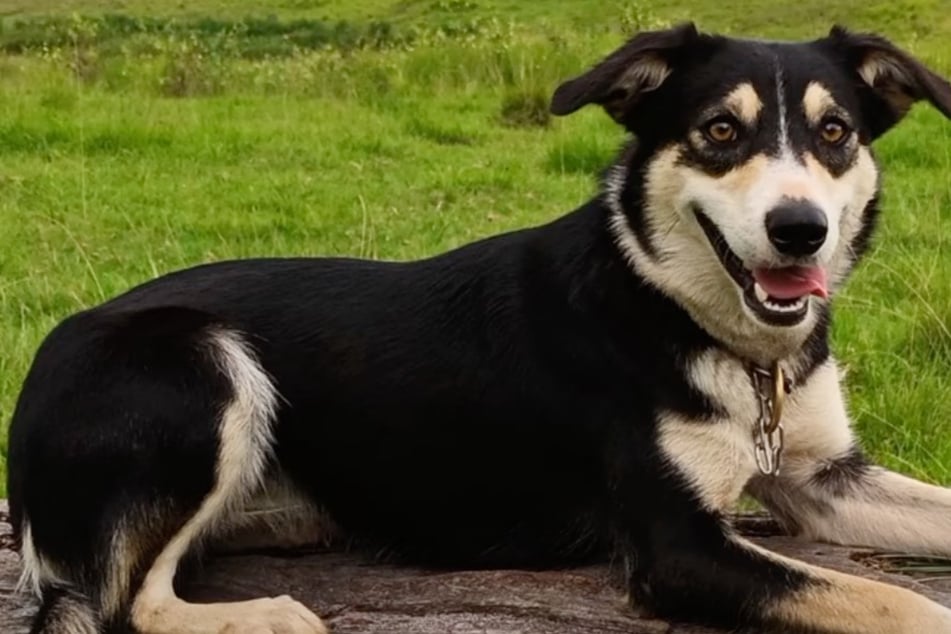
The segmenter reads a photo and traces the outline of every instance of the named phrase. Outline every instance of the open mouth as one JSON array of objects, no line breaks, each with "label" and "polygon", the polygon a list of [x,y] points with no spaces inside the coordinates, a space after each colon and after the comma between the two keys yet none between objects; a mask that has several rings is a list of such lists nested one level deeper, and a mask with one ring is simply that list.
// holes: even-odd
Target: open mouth
[{"label": "open mouth", "polygon": [[742,290],[745,303],[763,322],[778,326],[793,326],[802,322],[808,313],[810,296],[815,295],[824,298],[828,296],[826,275],[824,269],[817,267],[794,266],[779,268],[765,268],[747,269],[740,258],[731,250],[724,237],[712,220],[699,210],[694,210],[699,223],[723,266],[733,280]]}]

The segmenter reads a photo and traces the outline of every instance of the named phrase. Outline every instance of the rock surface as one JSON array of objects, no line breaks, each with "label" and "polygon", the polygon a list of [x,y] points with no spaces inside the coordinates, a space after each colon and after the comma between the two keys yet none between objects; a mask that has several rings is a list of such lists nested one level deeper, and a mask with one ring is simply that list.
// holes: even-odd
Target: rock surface
[{"label": "rock surface", "polygon": [[[533,572],[516,570],[439,572],[377,564],[353,554],[300,549],[296,550],[231,554],[212,558],[184,591],[187,598],[198,601],[227,601],[290,594],[312,608],[330,624],[335,634],[511,634],[534,633],[557,634],[602,633],[649,634],[715,634],[715,630],[639,617],[626,607],[607,565],[556,571]],[[951,607],[951,579],[922,571],[920,578],[884,572],[882,564],[894,561],[868,551],[810,543],[778,535],[769,520],[738,517],[738,528],[763,546],[792,557],[836,569],[909,587]],[[15,591],[20,559],[13,550],[5,503],[0,502],[0,633],[15,634],[27,633],[29,617],[36,608],[32,599]]]}]

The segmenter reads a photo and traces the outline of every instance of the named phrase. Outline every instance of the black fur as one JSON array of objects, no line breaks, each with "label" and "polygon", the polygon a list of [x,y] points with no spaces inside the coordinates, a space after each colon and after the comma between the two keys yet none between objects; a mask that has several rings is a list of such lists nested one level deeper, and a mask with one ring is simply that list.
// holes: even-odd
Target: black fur
[{"label": "black fur", "polygon": [[[231,388],[205,347],[208,334],[218,328],[244,334],[282,397],[276,423],[275,468],[279,468],[361,544],[408,560],[438,566],[546,566],[583,560],[612,548],[628,560],[632,595],[661,613],[703,622],[736,625],[762,622],[764,604],[816,581],[732,544],[721,517],[703,506],[657,448],[657,416],[669,411],[708,425],[719,406],[687,380],[687,365],[704,351],[723,348],[669,297],[640,277],[616,246],[605,197],[601,196],[550,224],[487,239],[430,259],[400,264],[339,259],[260,259],[206,265],[168,275],[63,322],[41,346],[20,395],[10,431],[9,491],[16,530],[28,518],[35,543],[92,600],[110,563],[109,537],[131,512],[161,516],[162,522],[133,524],[144,554],[135,566],[139,577],[159,548],[195,510],[214,485],[219,415]],[[691,26],[637,38],[590,73],[558,89],[552,109],[564,114],[591,102],[605,104],[639,139],[620,159],[628,175],[621,200],[639,241],[648,246],[655,230],[641,222],[644,167],[656,151],[684,134],[720,86],[741,78],[766,81],[781,64],[791,85],[820,73],[869,138],[881,134],[880,116],[869,122],[859,105],[871,98],[853,85],[850,55],[837,57],[848,39],[792,46],[743,42],[699,35]],[[645,56],[659,55],[676,69],[670,80],[652,92],[616,94],[615,76]],[[828,356],[826,312],[800,353],[800,383]],[[919,92],[944,103],[930,76],[923,76]],[[750,148],[768,149],[775,139],[750,137]],[[44,619],[58,594],[50,589]]]},{"label": "black fur", "polygon": [[120,302],[75,315],[58,326],[44,342],[25,381],[14,415],[9,438],[9,458],[13,463],[8,482],[12,524],[19,530],[27,510],[34,542],[42,545],[42,551],[78,587],[91,590],[87,602],[96,605],[113,556],[112,536],[122,522],[126,524],[143,555],[132,577],[140,577],[151,560],[213,487],[218,444],[215,420],[231,389],[201,348],[199,335],[216,321],[207,314],[167,301],[124,311]]},{"label": "black fur", "polygon": [[850,453],[827,464],[813,476],[813,483],[826,491],[832,496],[842,496],[849,492],[864,481],[864,477],[868,474],[871,464],[860,448],[855,446]]}]

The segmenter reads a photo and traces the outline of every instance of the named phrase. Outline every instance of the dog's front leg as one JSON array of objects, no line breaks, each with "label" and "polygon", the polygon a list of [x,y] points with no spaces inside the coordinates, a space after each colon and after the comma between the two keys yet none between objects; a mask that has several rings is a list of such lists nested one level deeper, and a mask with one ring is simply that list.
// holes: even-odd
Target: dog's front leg
[{"label": "dog's front leg", "polygon": [[758,477],[751,482],[749,490],[783,522],[789,530],[811,539],[922,554],[951,555],[951,489],[928,485],[868,463],[859,450],[852,434],[834,363],[830,361],[793,393],[787,419],[787,444],[785,461],[780,477]]},{"label": "dog's front leg", "polygon": [[794,632],[805,631],[844,634],[908,634],[914,632],[951,634],[951,610],[908,590],[816,567],[771,553],[733,534],[722,513],[750,472],[749,432],[746,425],[728,420],[682,420],[671,416],[659,422],[659,451],[653,456],[644,453],[645,441],[614,444],[617,456],[609,469],[615,521],[628,569],[632,601],[662,616],[728,627],[751,626],[757,631]]},{"label": "dog's front leg", "polygon": [[650,542],[636,550],[630,561],[630,585],[632,600],[659,615],[727,627],[751,627],[760,632],[814,632],[845,634],[951,634],[951,611],[909,590],[828,570],[776,555],[732,534],[712,518],[683,517],[683,523],[675,527],[658,525]]}]

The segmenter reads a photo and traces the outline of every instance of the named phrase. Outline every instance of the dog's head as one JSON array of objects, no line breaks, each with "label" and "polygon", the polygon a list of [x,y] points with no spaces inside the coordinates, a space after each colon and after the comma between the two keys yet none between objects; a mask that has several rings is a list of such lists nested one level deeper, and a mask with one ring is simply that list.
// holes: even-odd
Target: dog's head
[{"label": "dog's head", "polygon": [[637,139],[608,174],[605,197],[614,212],[613,225],[619,245],[641,275],[685,307],[704,328],[739,352],[754,357],[787,356],[801,345],[825,312],[825,301],[840,285],[867,246],[875,220],[878,173],[869,144],[899,121],[915,101],[926,99],[951,118],[951,85],[878,35],[853,34],[837,27],[826,37],[806,44],[748,41],[701,34],[690,24],[663,31],[641,33],[586,73],[559,86],[551,103],[554,114],[568,114],[590,103],[600,104]]}]

